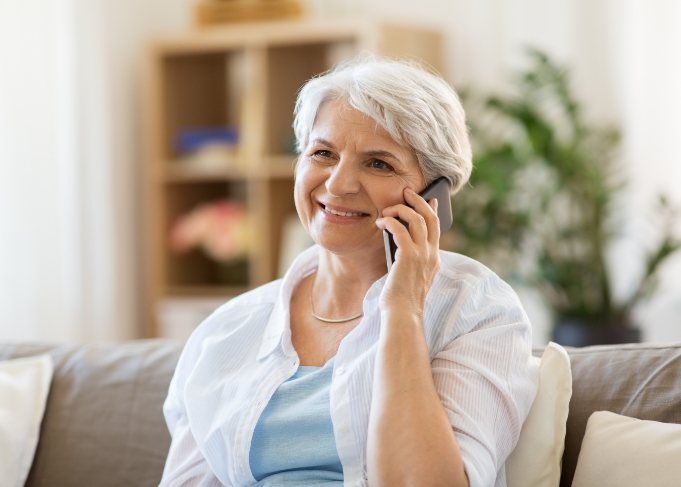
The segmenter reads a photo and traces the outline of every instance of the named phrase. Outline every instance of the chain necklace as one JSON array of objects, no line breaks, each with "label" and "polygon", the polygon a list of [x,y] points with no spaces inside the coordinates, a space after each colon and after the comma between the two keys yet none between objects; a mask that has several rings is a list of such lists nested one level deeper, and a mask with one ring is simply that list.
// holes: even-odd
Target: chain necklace
[{"label": "chain necklace", "polygon": [[313,300],[312,297],[312,291],[313,285],[310,291],[310,296],[311,316],[320,321],[326,323],[335,324],[348,322],[363,317],[363,312],[348,318],[333,319],[322,317],[315,313]]}]

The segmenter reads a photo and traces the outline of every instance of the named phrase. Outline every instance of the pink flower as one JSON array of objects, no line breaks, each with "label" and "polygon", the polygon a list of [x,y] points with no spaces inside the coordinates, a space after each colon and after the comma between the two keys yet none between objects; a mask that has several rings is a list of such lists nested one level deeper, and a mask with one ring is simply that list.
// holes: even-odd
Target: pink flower
[{"label": "pink flower", "polygon": [[240,203],[225,199],[204,204],[195,208],[188,213],[179,217],[173,226],[170,237],[171,250],[180,253],[184,253],[196,248],[201,248],[208,256],[217,261],[225,261],[246,256],[248,252],[250,241],[250,225],[245,207]]}]

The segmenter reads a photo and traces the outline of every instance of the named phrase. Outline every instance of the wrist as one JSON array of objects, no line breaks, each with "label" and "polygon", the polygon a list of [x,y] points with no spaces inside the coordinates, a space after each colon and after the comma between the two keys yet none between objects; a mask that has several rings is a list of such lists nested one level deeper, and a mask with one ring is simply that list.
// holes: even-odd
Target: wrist
[{"label": "wrist", "polygon": [[397,326],[401,323],[405,323],[404,327],[410,324],[422,326],[423,322],[423,307],[408,301],[402,301],[401,305],[396,305],[386,304],[380,306],[381,314],[381,322],[386,325],[388,324]]},{"label": "wrist", "polygon": [[408,336],[414,333],[423,334],[423,317],[422,312],[418,311],[397,310],[393,311],[386,310],[381,313],[381,337],[388,337],[392,335],[403,337]]},{"label": "wrist", "polygon": [[387,324],[397,324],[402,323],[409,324],[422,325],[423,321],[423,313],[419,310],[402,310],[398,309],[396,310],[385,310],[381,311],[381,322]]},{"label": "wrist", "polygon": [[377,344],[378,348],[376,357],[377,363],[390,364],[391,370],[401,370],[405,368],[409,369],[416,363],[430,364],[430,358],[423,321],[418,314],[397,313],[392,315],[383,315]]}]

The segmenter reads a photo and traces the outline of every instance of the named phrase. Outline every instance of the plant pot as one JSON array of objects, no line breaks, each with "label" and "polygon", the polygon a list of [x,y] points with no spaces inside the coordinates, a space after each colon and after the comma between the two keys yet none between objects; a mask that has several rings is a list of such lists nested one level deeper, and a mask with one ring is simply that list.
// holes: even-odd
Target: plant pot
[{"label": "plant pot", "polygon": [[624,324],[621,326],[607,326],[580,321],[570,320],[559,320],[554,328],[552,340],[561,345],[566,346],[580,347],[592,345],[611,344],[634,343],[640,342],[641,334],[639,328]]}]

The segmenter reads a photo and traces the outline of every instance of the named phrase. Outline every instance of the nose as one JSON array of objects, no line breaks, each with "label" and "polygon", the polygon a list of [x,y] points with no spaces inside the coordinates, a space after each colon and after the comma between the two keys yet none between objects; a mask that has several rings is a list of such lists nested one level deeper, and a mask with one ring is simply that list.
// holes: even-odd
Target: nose
[{"label": "nose", "polygon": [[325,187],[328,193],[337,196],[357,193],[360,187],[359,172],[358,168],[348,159],[342,158],[337,164],[331,167],[330,173],[327,178],[325,183]]}]

